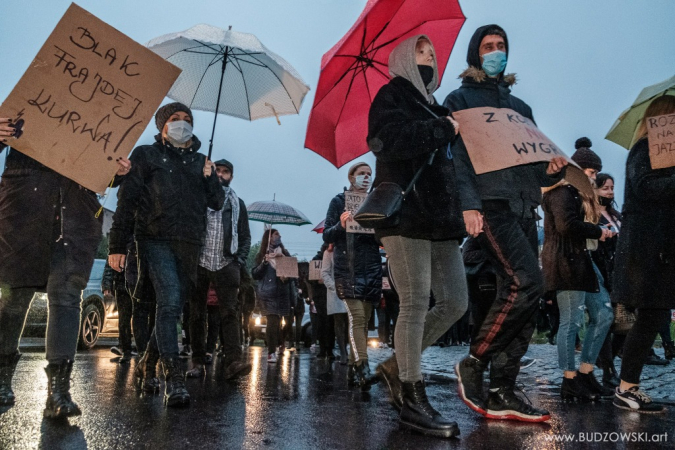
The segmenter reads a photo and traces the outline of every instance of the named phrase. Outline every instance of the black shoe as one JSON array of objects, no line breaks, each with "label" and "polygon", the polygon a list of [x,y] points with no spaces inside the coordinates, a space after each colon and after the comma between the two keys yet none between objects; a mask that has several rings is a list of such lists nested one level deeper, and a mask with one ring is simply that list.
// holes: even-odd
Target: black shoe
[{"label": "black shoe", "polygon": [[671,343],[664,343],[664,356],[666,360],[671,360],[675,358],[675,344]]},{"label": "black shoe", "polygon": [[13,354],[4,356],[0,356],[0,406],[10,406],[15,404],[15,396],[12,390],[12,379],[18,362],[21,356],[19,352]]},{"label": "black shoe", "polygon": [[356,385],[359,386],[361,391],[365,392],[370,390],[372,385],[377,383],[377,378],[371,374],[370,368],[367,360],[363,360],[361,364],[355,366]]},{"label": "black shoe", "polygon": [[635,386],[621,393],[619,387],[615,391],[615,397],[613,401],[614,406],[623,409],[639,413],[656,414],[665,412],[665,407],[661,405],[653,403],[651,398],[643,391],[639,390],[639,386]]},{"label": "black shoe", "polygon": [[520,368],[522,369],[527,368],[533,365],[536,361],[536,359],[524,356],[523,356],[520,361]]},{"label": "black shoe", "polygon": [[129,364],[133,356],[131,351],[125,351],[119,361],[120,364]]},{"label": "black shoe", "polygon": [[204,358],[204,363],[207,365],[209,365],[213,363],[213,355],[208,353],[207,353]]},{"label": "black shoe", "polygon": [[645,365],[653,365],[664,366],[669,364],[669,360],[661,358],[655,353],[653,349],[652,349],[646,361],[645,360]]},{"label": "black shoe", "polygon": [[184,407],[189,405],[190,401],[190,397],[188,392],[185,387],[185,376],[182,370],[180,359],[175,357],[173,358],[162,358],[161,361],[165,377],[165,394],[164,398],[165,402],[168,407]]},{"label": "black shoe", "polygon": [[189,378],[204,378],[206,375],[206,369],[204,365],[202,364],[194,364],[192,369],[186,372],[186,377]]},{"label": "black shoe", "polygon": [[160,356],[149,349],[145,351],[143,356],[136,364],[134,374],[138,382],[140,388],[149,393],[158,393],[160,388],[160,383],[157,375],[156,366]]},{"label": "black shoe", "polygon": [[398,376],[399,374],[398,366],[396,356],[392,356],[387,360],[376,367],[376,375],[387,384],[392,400],[393,405],[395,406],[396,410],[400,412],[403,406],[403,398],[401,381]]},{"label": "black shoe", "polygon": [[610,388],[603,387],[597,380],[592,372],[586,374],[578,372],[576,379],[580,382],[584,384],[587,389],[591,392],[597,394],[601,398],[612,398],[614,395],[614,390]]},{"label": "black shoe", "polygon": [[560,394],[563,399],[573,401],[573,400],[586,401],[595,401],[599,399],[599,394],[592,391],[579,379],[579,373],[575,378],[563,378]]},{"label": "black shoe", "polygon": [[114,347],[111,347],[110,351],[114,354],[118,356],[122,356],[123,355],[123,351],[118,347],[116,346],[112,346]]},{"label": "black shoe", "polygon": [[485,365],[478,360],[470,356],[467,356],[455,366],[455,371],[458,377],[458,390],[460,398],[473,410],[483,415],[486,415],[485,397],[483,387],[483,377],[485,369]]},{"label": "black shoe", "polygon": [[235,360],[228,365],[225,371],[224,376],[224,380],[231,380],[242,377],[247,375],[251,372],[252,368],[252,364],[239,360]]},{"label": "black shoe", "polygon": [[458,436],[460,433],[457,423],[446,419],[430,405],[428,399],[423,381],[415,382],[402,382],[403,402],[399,421],[400,427],[418,432],[425,435],[447,438]]},{"label": "black shoe", "polygon": [[192,353],[191,346],[189,345],[184,345],[182,350],[180,351],[179,356],[182,358],[188,358]]},{"label": "black shoe", "polygon": [[550,413],[545,410],[536,408],[532,405],[524,402],[519,396],[515,394],[512,388],[503,387],[495,391],[490,391],[488,395],[486,417],[491,419],[514,420],[528,422],[544,422],[550,420]]},{"label": "black shoe", "polygon": [[603,369],[603,375],[602,382],[603,386],[609,388],[614,389],[620,385],[620,379],[617,374],[612,363],[612,367],[608,369]]},{"label": "black shoe", "polygon": [[355,365],[351,364],[348,365],[347,377],[347,381],[348,387],[354,387],[357,385],[356,372]]},{"label": "black shoe", "polygon": [[77,404],[73,401],[70,395],[70,378],[72,371],[73,361],[66,361],[60,364],[50,364],[45,368],[48,378],[48,396],[45,409],[42,417],[56,419],[82,415],[81,411]]}]

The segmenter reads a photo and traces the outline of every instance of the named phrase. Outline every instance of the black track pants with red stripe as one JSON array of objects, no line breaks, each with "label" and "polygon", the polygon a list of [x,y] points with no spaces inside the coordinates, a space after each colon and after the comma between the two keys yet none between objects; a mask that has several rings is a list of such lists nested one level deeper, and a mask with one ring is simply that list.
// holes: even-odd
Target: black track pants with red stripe
[{"label": "black track pants with red stripe", "polygon": [[[484,232],[479,235],[478,241],[496,269],[498,277],[498,285],[496,298],[488,310],[471,346],[471,354],[487,364],[495,357],[507,357],[511,361],[518,361],[525,353],[534,330],[534,317],[538,307],[538,303],[544,289],[542,272],[539,267],[536,223],[533,218],[525,219],[519,217],[510,210],[506,202],[484,202]],[[517,364],[508,364],[509,377],[514,383],[518,370]]]}]

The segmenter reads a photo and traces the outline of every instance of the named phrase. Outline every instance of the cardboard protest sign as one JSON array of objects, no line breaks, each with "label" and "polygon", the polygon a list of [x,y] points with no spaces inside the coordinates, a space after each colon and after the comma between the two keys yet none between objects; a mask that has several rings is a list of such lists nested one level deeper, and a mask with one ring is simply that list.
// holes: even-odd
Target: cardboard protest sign
[{"label": "cardboard protest sign", "polygon": [[466,147],[476,174],[480,174],[531,163],[548,161],[556,157],[564,157],[571,164],[565,168],[565,179],[580,190],[593,195],[592,186],[584,172],[529,119],[508,108],[482,107],[453,112],[453,116],[460,124],[460,134]]},{"label": "cardboard protest sign", "polygon": [[11,117],[20,127],[20,137],[7,140],[9,145],[59,173],[96,192],[103,192],[118,168],[117,159],[129,154],[163,99],[180,73],[180,69],[160,57],[78,6],[72,3],[29,67],[0,108],[0,117]]},{"label": "cardboard protest sign", "polygon": [[298,263],[297,258],[293,257],[275,257],[276,269],[276,273],[277,277],[295,278],[299,278]]},{"label": "cardboard protest sign", "polygon": [[666,115],[651,117],[647,119],[647,124],[649,152],[652,169],[660,169],[675,166],[675,113]]},{"label": "cardboard protest sign", "polygon": [[322,268],[322,260],[311,260],[309,263],[309,280],[322,280],[321,272]]},{"label": "cardboard protest sign", "polygon": [[345,199],[345,211],[349,211],[352,212],[352,217],[346,221],[346,231],[349,233],[355,233],[374,234],[374,229],[365,228],[358,224],[353,218],[367,197],[367,193],[359,193],[351,191],[344,191]]}]

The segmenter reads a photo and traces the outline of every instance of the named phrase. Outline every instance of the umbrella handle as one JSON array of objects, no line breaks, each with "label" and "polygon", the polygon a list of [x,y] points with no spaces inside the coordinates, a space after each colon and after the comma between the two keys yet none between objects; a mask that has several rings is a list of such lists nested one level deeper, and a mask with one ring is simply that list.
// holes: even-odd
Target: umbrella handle
[{"label": "umbrella handle", "polygon": [[229,47],[226,47],[223,57],[221,72],[221,76],[217,100],[213,125],[212,130],[211,138],[209,142],[208,159],[211,160],[213,146],[213,142],[218,114],[219,105],[221,97],[224,75],[226,68],[228,55],[229,51]]}]

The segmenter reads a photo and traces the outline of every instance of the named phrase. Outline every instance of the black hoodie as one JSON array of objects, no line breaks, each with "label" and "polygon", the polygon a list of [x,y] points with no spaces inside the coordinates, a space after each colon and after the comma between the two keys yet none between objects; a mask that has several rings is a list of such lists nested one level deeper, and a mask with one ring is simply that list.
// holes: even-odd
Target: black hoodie
[{"label": "black hoodie", "polygon": [[[461,127],[460,136],[452,148],[462,210],[483,210],[483,200],[505,200],[509,202],[510,209],[520,217],[527,218],[534,218],[533,211],[541,202],[541,187],[551,186],[560,180],[561,175],[551,176],[546,175],[548,163],[544,162],[517,166],[497,171],[476,175],[461,136]],[[480,64],[479,47],[488,30],[492,28],[502,29],[496,25],[487,25],[477,29],[470,42],[467,57],[469,67],[460,77],[464,79],[460,88],[450,93],[445,99],[444,106],[453,112],[473,108],[484,107],[509,108],[534,121],[531,109],[527,104],[510,93],[510,86],[515,83],[515,77],[511,75],[504,76],[503,72],[496,78],[487,77]],[[508,56],[508,41],[505,37],[506,51]]]}]

